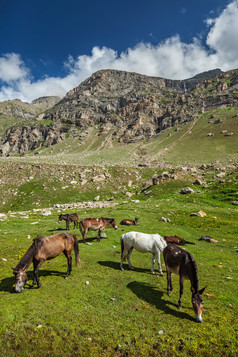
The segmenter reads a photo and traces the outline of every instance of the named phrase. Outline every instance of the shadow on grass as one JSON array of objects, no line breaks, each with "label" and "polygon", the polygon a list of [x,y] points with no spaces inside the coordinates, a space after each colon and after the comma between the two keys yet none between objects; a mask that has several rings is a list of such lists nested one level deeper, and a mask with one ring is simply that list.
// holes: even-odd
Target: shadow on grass
[{"label": "shadow on grass", "polygon": [[181,319],[186,319],[191,321],[195,321],[195,318],[194,318],[185,312],[181,311],[177,309],[177,305],[167,300],[162,299],[164,293],[151,285],[143,282],[133,281],[128,284],[127,287],[128,288],[141,299],[145,301],[151,305],[153,305],[159,310],[161,310],[168,314],[172,315]]},{"label": "shadow on grass", "polygon": [[[11,293],[15,293],[14,287],[15,281],[15,277],[13,276],[6,278],[0,280],[0,291],[8,292]],[[39,273],[39,278],[47,276],[60,276],[64,278],[66,274],[66,271],[62,272],[50,270],[40,270]],[[28,277],[28,281],[32,281],[33,279],[33,271],[28,271],[30,272],[27,272]],[[25,286],[25,289],[30,289],[30,284],[27,283]]]},{"label": "shadow on grass", "polygon": [[[117,270],[121,270],[120,267],[120,262],[106,261],[98,261],[98,264]],[[138,268],[134,267],[133,271],[132,269],[131,271],[143,273],[146,273],[151,274],[151,270],[149,269]],[[131,270],[128,268],[128,264],[123,264],[123,266],[125,269],[126,270]]]}]

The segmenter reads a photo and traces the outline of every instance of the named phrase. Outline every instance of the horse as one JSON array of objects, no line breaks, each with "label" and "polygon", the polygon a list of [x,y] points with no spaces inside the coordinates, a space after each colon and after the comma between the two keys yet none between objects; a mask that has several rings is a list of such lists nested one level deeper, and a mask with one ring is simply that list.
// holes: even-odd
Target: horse
[{"label": "horse", "polygon": [[155,275],[154,268],[155,258],[157,259],[159,270],[159,275],[163,276],[160,259],[160,254],[167,245],[167,244],[163,237],[158,234],[149,234],[137,232],[131,232],[123,234],[121,238],[121,260],[120,267],[122,271],[124,271],[123,266],[123,261],[125,261],[127,256],[128,263],[129,265],[129,269],[133,269],[130,258],[133,248],[140,252],[145,253],[149,252],[152,253],[152,262],[151,273]]},{"label": "horse", "polygon": [[78,222],[79,218],[77,213],[73,213],[71,214],[61,214],[58,219],[58,223],[59,223],[63,220],[67,221],[66,222],[66,230],[69,230],[70,229],[69,224],[70,222],[74,222],[74,229],[78,226]]},{"label": "horse", "polygon": [[174,244],[181,245],[190,244],[194,244],[196,243],[186,241],[184,238],[179,237],[175,235],[176,236],[164,236],[164,238],[168,244]]},{"label": "horse", "polygon": [[34,266],[33,275],[33,282],[31,286],[32,289],[37,282],[37,288],[41,288],[41,284],[38,276],[38,272],[43,263],[47,260],[53,259],[61,253],[63,252],[67,259],[68,265],[67,272],[65,278],[68,278],[71,272],[72,268],[72,263],[71,252],[74,247],[76,265],[79,266],[80,260],[78,245],[78,241],[76,237],[70,234],[63,232],[47,237],[38,237],[33,240],[33,244],[29,248],[25,254],[21,259],[15,268],[13,268],[13,273],[15,276],[15,291],[20,293],[23,289],[28,280],[26,271],[33,261],[33,268]]},{"label": "horse", "polygon": [[129,219],[125,219],[120,222],[120,225],[126,225],[128,226],[133,225],[137,225],[138,219],[140,218],[135,218],[134,221]]},{"label": "horse", "polygon": [[172,289],[171,274],[173,273],[178,274],[180,278],[180,295],[178,303],[178,308],[181,309],[181,300],[183,292],[183,283],[185,279],[190,281],[191,285],[192,299],[192,305],[198,322],[202,322],[203,299],[202,295],[206,287],[200,290],[199,289],[198,271],[196,262],[191,254],[180,247],[174,244],[170,244],[164,249],[163,253],[167,274],[167,293],[170,297]]},{"label": "horse", "polygon": [[85,218],[79,222],[79,228],[81,232],[84,244],[85,242],[85,235],[86,233],[89,229],[94,230],[98,230],[97,242],[98,241],[100,241],[102,231],[106,226],[111,225],[116,229],[118,228],[117,225],[117,224],[114,218]]}]

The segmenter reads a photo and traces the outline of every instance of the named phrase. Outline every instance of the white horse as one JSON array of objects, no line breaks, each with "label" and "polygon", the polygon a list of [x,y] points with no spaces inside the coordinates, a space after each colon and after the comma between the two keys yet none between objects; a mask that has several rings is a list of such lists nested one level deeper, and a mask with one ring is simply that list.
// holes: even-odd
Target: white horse
[{"label": "white horse", "polygon": [[124,233],[121,238],[121,260],[120,267],[122,271],[124,271],[123,264],[123,260],[125,261],[127,256],[129,269],[133,269],[130,258],[133,248],[140,252],[145,253],[149,252],[152,253],[152,265],[151,270],[152,274],[155,274],[154,269],[155,258],[157,259],[159,270],[159,275],[163,276],[160,259],[160,254],[164,249],[167,245],[165,239],[158,234],[149,234],[131,231],[133,232]]}]

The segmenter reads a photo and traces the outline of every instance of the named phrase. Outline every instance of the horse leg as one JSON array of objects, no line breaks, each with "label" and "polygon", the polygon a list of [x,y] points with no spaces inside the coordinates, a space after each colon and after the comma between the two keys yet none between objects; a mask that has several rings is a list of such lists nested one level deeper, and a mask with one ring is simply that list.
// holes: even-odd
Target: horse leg
[{"label": "horse leg", "polygon": [[154,269],[155,258],[155,254],[152,254],[152,262],[151,273],[154,274],[155,274]]},{"label": "horse leg", "polygon": [[45,261],[45,259],[40,259],[40,260],[35,262],[34,267],[34,275],[32,287],[33,287],[35,283],[37,283],[37,287],[40,288],[41,286],[41,285],[38,274],[40,268]]},{"label": "horse leg", "polygon": [[128,252],[127,257],[129,268],[131,270],[133,270],[134,269],[131,263],[130,258],[131,255],[133,250],[133,247],[131,247]]},{"label": "horse leg", "polygon": [[98,231],[97,241],[100,241],[102,228],[100,227]]},{"label": "horse leg", "polygon": [[66,280],[71,273],[72,269],[72,262],[71,251],[68,251],[64,250],[64,255],[65,255],[67,259],[68,265],[67,273],[66,274],[65,278]]},{"label": "horse leg", "polygon": [[171,293],[170,292],[172,289],[171,277],[172,273],[171,272],[167,270],[167,295],[170,296],[171,296]]},{"label": "horse leg", "polygon": [[182,309],[181,302],[183,291],[183,282],[184,280],[182,276],[180,276],[180,295],[178,303],[179,304],[178,307],[180,310]]},{"label": "horse leg", "polygon": [[159,275],[162,276],[164,275],[162,270],[160,258],[160,252],[159,252],[155,255],[157,255],[157,259],[159,271]]},{"label": "horse leg", "polygon": [[128,252],[126,248],[125,250],[125,246],[123,244],[123,250],[121,254],[121,259],[120,268],[123,272],[124,270],[123,265],[123,261],[127,259],[124,258],[126,257]]},{"label": "horse leg", "polygon": [[30,284],[30,288],[33,288],[36,283],[36,276],[35,272],[38,262],[39,261],[33,260],[33,268],[34,266],[33,271],[33,281],[31,286]]}]

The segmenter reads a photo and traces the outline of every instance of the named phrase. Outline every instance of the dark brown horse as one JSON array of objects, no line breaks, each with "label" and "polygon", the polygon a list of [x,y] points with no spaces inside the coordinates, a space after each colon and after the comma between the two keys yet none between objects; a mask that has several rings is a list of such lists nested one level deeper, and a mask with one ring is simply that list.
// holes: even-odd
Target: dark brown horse
[{"label": "dark brown horse", "polygon": [[30,247],[17,265],[13,270],[13,274],[15,275],[15,291],[20,293],[23,289],[27,281],[27,274],[26,272],[32,262],[34,267],[33,274],[33,282],[31,286],[32,288],[37,283],[38,288],[40,288],[41,284],[38,276],[38,272],[43,263],[47,260],[53,259],[61,253],[63,252],[67,259],[68,263],[68,267],[67,272],[65,278],[68,278],[71,272],[72,268],[72,262],[71,253],[73,248],[74,248],[76,264],[78,267],[80,260],[78,245],[78,241],[76,237],[70,234],[63,232],[65,233],[59,233],[45,238],[39,237],[33,240],[33,243]]},{"label": "dark brown horse", "polygon": [[59,223],[63,220],[67,221],[66,222],[66,230],[70,230],[69,223],[74,222],[74,229],[78,226],[78,222],[79,218],[77,213],[73,213],[71,214],[62,214],[59,216],[58,223]]},{"label": "dark brown horse", "polygon": [[196,244],[194,243],[186,241],[184,238],[179,237],[175,235],[176,236],[165,236],[164,238],[168,244],[175,244],[179,245],[192,244]]},{"label": "dark brown horse", "polygon": [[200,290],[199,291],[198,271],[196,262],[191,254],[180,247],[174,244],[169,244],[163,251],[164,259],[166,267],[167,273],[167,293],[170,297],[170,291],[174,290],[172,289],[171,274],[173,273],[178,274],[180,278],[180,295],[178,303],[180,304],[178,306],[181,310],[181,300],[183,292],[183,283],[185,279],[190,280],[191,285],[192,299],[192,304],[196,315],[196,319],[198,322],[202,322],[202,317],[203,303],[202,294],[206,287]]},{"label": "dark brown horse", "polygon": [[136,227],[139,218],[135,218],[134,221],[129,219],[125,219],[120,222],[120,225],[128,225],[126,226],[135,225]]},{"label": "dark brown horse", "polygon": [[85,218],[79,222],[79,228],[81,232],[84,243],[85,243],[85,235],[86,233],[89,229],[94,230],[98,230],[97,242],[98,241],[100,241],[102,231],[106,226],[111,225],[116,229],[118,228],[117,225],[117,224],[114,218]]}]

